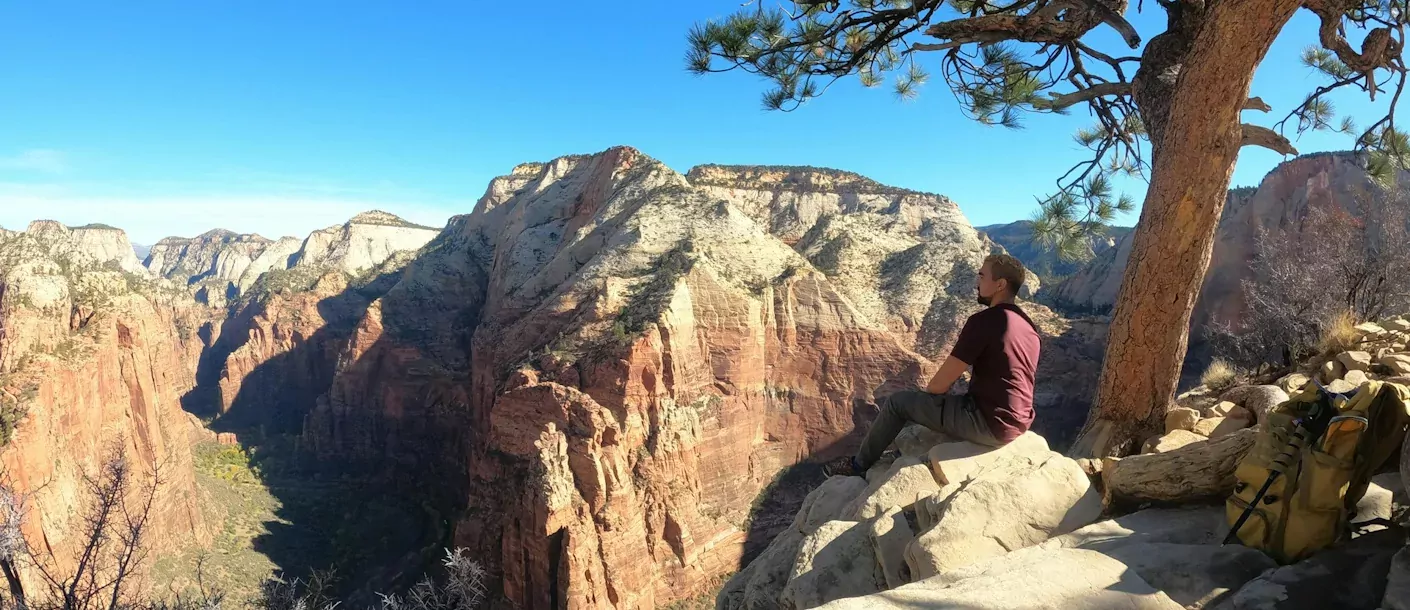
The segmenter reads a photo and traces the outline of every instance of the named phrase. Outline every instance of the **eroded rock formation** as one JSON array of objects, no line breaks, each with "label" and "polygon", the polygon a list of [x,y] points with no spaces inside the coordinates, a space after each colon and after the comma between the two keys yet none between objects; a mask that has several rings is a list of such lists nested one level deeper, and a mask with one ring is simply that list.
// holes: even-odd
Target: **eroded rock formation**
[{"label": "eroded rock formation", "polygon": [[[337,378],[305,422],[305,442],[325,456],[459,472],[466,512],[456,527],[456,540],[495,560],[495,576],[508,600],[522,607],[648,607],[699,592],[713,577],[737,568],[748,535],[749,503],[777,473],[801,460],[853,451],[878,394],[922,383],[973,305],[973,270],[993,246],[965,223],[954,204],[941,197],[889,189],[840,172],[792,168],[698,168],[685,177],[628,147],[523,166],[493,182],[473,213],[457,218],[409,264],[396,285],[370,303],[339,356]],[[1054,350],[1056,370],[1075,379],[1089,374]],[[1058,333],[1068,337],[1072,324],[1041,312]]]},{"label": "eroded rock formation", "polygon": [[174,287],[148,277],[142,267],[130,267],[135,257],[124,235],[112,229],[68,229],[54,222],[32,224],[29,232],[0,234],[0,404],[4,433],[0,456],[6,486],[25,497],[28,513],[22,527],[31,543],[53,553],[59,570],[71,568],[81,548],[88,498],[84,480],[109,458],[122,457],[136,474],[129,499],[137,503],[157,475],[156,499],[147,540],[148,548],[161,550],[210,538],[197,503],[191,447],[201,425],[181,409],[180,397],[192,387],[194,370],[186,358],[189,351],[199,352],[199,338],[189,329],[206,314]]}]

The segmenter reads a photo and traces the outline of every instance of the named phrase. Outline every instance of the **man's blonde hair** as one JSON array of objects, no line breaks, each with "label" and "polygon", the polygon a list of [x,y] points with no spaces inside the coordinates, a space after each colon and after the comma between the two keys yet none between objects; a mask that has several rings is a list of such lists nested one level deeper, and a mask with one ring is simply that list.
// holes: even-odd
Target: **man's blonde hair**
[{"label": "man's blonde hair", "polygon": [[1026,279],[1027,272],[1022,263],[1012,255],[1001,253],[988,255],[983,263],[989,265],[994,279],[1000,279],[1007,280],[1009,288],[1014,295],[1018,294]]}]

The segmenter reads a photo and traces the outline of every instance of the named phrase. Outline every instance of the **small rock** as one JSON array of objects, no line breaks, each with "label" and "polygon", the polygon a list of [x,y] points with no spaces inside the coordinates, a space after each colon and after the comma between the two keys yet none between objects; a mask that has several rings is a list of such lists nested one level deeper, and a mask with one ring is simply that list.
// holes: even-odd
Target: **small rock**
[{"label": "small rock", "polygon": [[1206,408],[1202,414],[1204,418],[1226,417],[1232,409],[1239,408],[1238,404],[1228,401],[1222,401],[1211,407]]},{"label": "small rock", "polygon": [[1201,419],[1196,425],[1193,433],[1212,439],[1219,438],[1236,432],[1247,427],[1251,421],[1247,419],[1240,419],[1221,417]]},{"label": "small rock", "polygon": [[1165,429],[1167,433],[1177,430],[1183,430],[1188,431],[1192,430],[1201,417],[1200,413],[1193,408],[1181,407],[1173,407],[1167,413],[1165,419]]},{"label": "small rock", "polygon": [[887,589],[885,578],[872,550],[868,526],[856,522],[829,521],[805,538],[798,551],[791,574],[780,598],[786,607],[811,608],[836,600],[878,592]]},{"label": "small rock", "polygon": [[867,523],[873,552],[881,568],[888,588],[895,588],[911,582],[909,567],[906,563],[905,556],[906,547],[916,538],[903,512],[899,507],[892,507],[886,513]]},{"label": "small rock", "polygon": [[1410,319],[1402,318],[1396,318],[1383,323],[1383,327],[1388,330],[1396,331],[1400,333],[1405,333],[1410,332]]},{"label": "small rock", "polygon": [[1354,387],[1358,388],[1370,379],[1366,372],[1359,370],[1351,370],[1344,375],[1343,380]]},{"label": "small rock", "polygon": [[1102,460],[1091,458],[1077,458],[1076,461],[1083,471],[1090,476],[1099,476],[1102,468]]},{"label": "small rock", "polygon": [[1143,449],[1143,453],[1162,453],[1176,449],[1195,442],[1203,441],[1207,438],[1191,431],[1178,429],[1151,439]]},{"label": "small rock", "polygon": [[906,552],[913,579],[921,579],[1041,542],[1052,536],[1068,533],[1094,521],[1102,511],[1102,498],[1075,460],[1050,452],[1050,458],[1036,469],[1022,466],[987,472],[957,490],[933,521],[934,526],[920,535]]},{"label": "small rock", "polygon": [[1370,353],[1363,351],[1350,351],[1341,353],[1337,357],[1337,361],[1348,371],[1365,371],[1369,370],[1372,360]]},{"label": "small rock", "polygon": [[1341,378],[1345,371],[1345,367],[1338,361],[1334,360],[1330,360],[1323,364],[1319,372],[1319,376],[1323,384],[1326,384]]},{"label": "small rock", "polygon": [[1374,323],[1367,322],[1355,326],[1355,329],[1362,338],[1374,338],[1384,333],[1386,329]]},{"label": "small rock", "polygon": [[[1371,481],[1362,497],[1356,504],[1355,513],[1351,518],[1353,524],[1375,519],[1391,519],[1393,510],[1393,492]],[[1383,530],[1384,526],[1376,525],[1363,529],[1367,532]]]},{"label": "small rock", "polygon": [[216,435],[216,442],[221,445],[238,445],[239,443],[238,439],[235,433],[227,432],[221,432]]},{"label": "small rock", "polygon": [[1410,354],[1390,354],[1380,359],[1379,363],[1386,366],[1396,375],[1405,375],[1410,374]]},{"label": "small rock", "polygon": [[1327,390],[1333,393],[1344,394],[1353,394],[1359,387],[1344,379],[1336,379],[1326,385]]},{"label": "small rock", "polygon": [[1406,547],[1394,555],[1390,566],[1386,590],[1381,605],[1384,610],[1410,610],[1410,547]]},{"label": "small rock", "polygon": [[1293,373],[1279,379],[1275,384],[1286,393],[1291,394],[1299,391],[1310,382],[1310,378],[1306,375],[1299,373]]},{"label": "small rock", "polygon": [[941,490],[936,482],[927,463],[915,457],[902,457],[895,462],[887,473],[868,485],[866,490],[846,505],[841,514],[843,519],[858,521],[868,520],[879,516],[892,507],[910,508],[920,498],[925,498]]}]

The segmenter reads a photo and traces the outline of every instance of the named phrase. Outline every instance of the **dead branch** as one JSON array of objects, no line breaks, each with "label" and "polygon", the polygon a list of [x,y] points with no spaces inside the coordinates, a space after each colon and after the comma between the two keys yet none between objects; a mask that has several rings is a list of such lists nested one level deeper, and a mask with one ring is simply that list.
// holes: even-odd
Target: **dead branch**
[{"label": "dead branch", "polygon": [[1243,133],[1242,146],[1260,146],[1285,155],[1298,155],[1299,153],[1287,138],[1268,128],[1245,123],[1240,126]]}]

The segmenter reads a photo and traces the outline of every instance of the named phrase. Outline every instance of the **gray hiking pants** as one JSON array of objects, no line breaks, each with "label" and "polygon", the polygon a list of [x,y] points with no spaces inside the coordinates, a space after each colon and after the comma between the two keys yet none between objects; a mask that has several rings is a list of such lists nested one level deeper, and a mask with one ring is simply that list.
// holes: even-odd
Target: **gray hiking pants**
[{"label": "gray hiking pants", "polygon": [[998,446],[1002,444],[994,435],[971,396],[949,394],[939,395],[921,391],[900,391],[884,398],[879,402],[880,410],[857,454],[856,461],[863,471],[874,464],[907,423],[913,422],[949,436],[987,446]]}]

